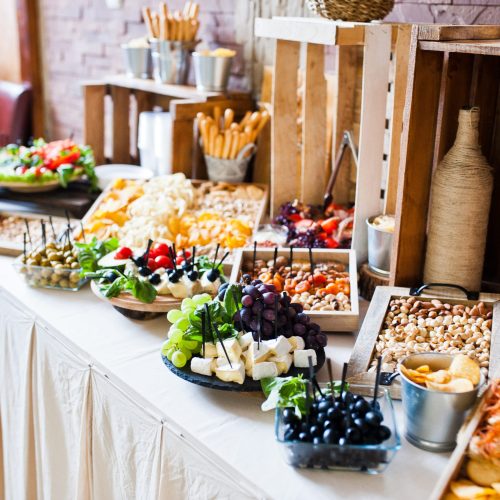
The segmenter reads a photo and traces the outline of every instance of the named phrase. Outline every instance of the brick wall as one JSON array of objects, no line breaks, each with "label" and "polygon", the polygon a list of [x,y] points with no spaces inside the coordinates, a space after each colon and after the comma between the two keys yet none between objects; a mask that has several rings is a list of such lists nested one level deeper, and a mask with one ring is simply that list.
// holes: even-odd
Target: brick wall
[{"label": "brick wall", "polygon": [[[81,139],[83,105],[80,82],[85,79],[97,79],[107,75],[123,71],[120,43],[145,34],[145,30],[141,17],[141,7],[146,3],[139,0],[123,0],[122,8],[115,10],[106,8],[104,0],[40,0],[41,41],[43,57],[47,124],[46,137],[59,138],[73,133],[77,139]],[[244,61],[248,58],[248,47],[243,51],[237,41],[245,38],[253,24],[252,15],[269,15],[283,12],[283,2],[276,0],[201,0],[201,24],[200,37],[212,46],[221,45],[238,49],[238,55],[231,80],[232,87],[248,88],[250,80],[248,67],[246,73]],[[500,23],[500,0],[399,0],[388,19],[392,21],[467,24]],[[287,12],[300,12],[303,8],[304,0],[285,1]],[[184,0],[168,0],[170,9],[178,9],[184,4]],[[145,4],[156,5],[150,1]]]}]

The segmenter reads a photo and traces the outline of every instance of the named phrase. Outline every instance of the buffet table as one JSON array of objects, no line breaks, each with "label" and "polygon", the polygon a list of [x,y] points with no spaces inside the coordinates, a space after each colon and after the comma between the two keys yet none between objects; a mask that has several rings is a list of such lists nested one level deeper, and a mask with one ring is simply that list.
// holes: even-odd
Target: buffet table
[{"label": "buffet table", "polygon": [[[0,256],[0,480],[0,491],[4,490],[3,498],[20,500],[29,498],[100,499],[275,498],[279,499],[320,498],[420,499],[428,498],[448,458],[448,454],[433,454],[414,448],[402,437],[402,447],[384,474],[375,476],[358,473],[298,470],[286,465],[274,437],[274,414],[261,412],[262,396],[214,391],[193,385],[171,374],[161,361],[160,347],[166,335],[168,324],[165,318],[142,322],[129,320],[95,297],[88,288],[76,293],[29,288],[13,270],[10,258]],[[341,364],[348,359],[355,336],[338,334],[329,336],[328,355],[334,360],[335,376],[339,377]],[[401,405],[396,402],[400,434],[402,430]]]}]

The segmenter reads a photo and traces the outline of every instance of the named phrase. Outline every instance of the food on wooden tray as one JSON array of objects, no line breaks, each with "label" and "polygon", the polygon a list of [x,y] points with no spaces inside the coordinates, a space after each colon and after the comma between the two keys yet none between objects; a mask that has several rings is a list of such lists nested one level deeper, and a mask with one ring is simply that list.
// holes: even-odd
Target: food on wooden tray
[{"label": "food on wooden tray", "polygon": [[101,292],[108,298],[116,297],[124,292],[128,292],[141,301],[147,303],[153,302],[158,295],[165,296],[171,296],[177,299],[181,299],[205,292],[212,296],[216,295],[217,291],[223,280],[222,267],[223,262],[227,257],[227,253],[218,261],[218,248],[213,259],[210,263],[206,256],[196,256],[196,247],[192,247],[192,252],[184,250],[176,254],[174,248],[162,243],[153,244],[151,239],[145,251],[135,252],[130,247],[122,247],[106,255],[99,260],[98,265],[101,268],[85,275],[97,281]]},{"label": "food on wooden tray", "polygon": [[288,229],[288,242],[290,246],[305,248],[350,248],[351,244],[354,216],[354,208],[331,203],[324,212],[321,206],[306,205],[297,200],[281,205],[279,215],[275,217],[273,223],[284,226]]},{"label": "food on wooden tray", "polygon": [[70,139],[55,141],[47,143],[42,139],[36,139],[30,147],[10,144],[0,149],[0,182],[13,182],[33,184],[42,184],[56,181],[65,188],[69,182],[85,176],[89,181],[93,190],[97,188],[97,179],[94,169],[95,164],[92,149],[88,146],[80,146]]},{"label": "food on wooden tray", "polygon": [[[41,234],[37,230],[40,223],[40,218],[21,217],[16,215],[0,214],[0,240],[14,243],[23,244],[23,234],[26,230],[26,226],[27,224],[30,231],[31,238],[33,246],[39,246],[42,242]],[[67,227],[67,222],[63,219],[59,218],[55,219],[51,219],[54,232],[58,237]]]},{"label": "food on wooden tray", "polygon": [[[472,306],[457,304],[450,304],[436,299],[427,301],[418,299],[414,297],[392,299],[381,331],[375,345],[375,352],[383,358],[383,371],[391,372],[395,370],[398,361],[410,354],[416,353],[435,352],[454,354],[462,353],[478,362],[484,375],[487,376],[489,366],[492,319],[492,309],[482,302]],[[369,371],[374,371],[376,362],[374,361]]]},{"label": "food on wooden tray", "polygon": [[479,384],[481,375],[478,363],[467,356],[463,354],[458,354],[453,359],[450,365],[447,369],[443,369],[432,371],[429,365],[422,365],[414,369],[409,369],[403,364],[400,365],[400,369],[403,375],[413,382],[424,386],[428,389],[445,392],[450,392],[455,393],[472,391]]},{"label": "food on wooden tray", "polygon": [[277,291],[286,291],[291,297],[293,303],[301,304],[306,311],[351,311],[350,294],[350,284],[349,273],[344,264],[338,262],[318,263],[313,263],[313,270],[311,274],[311,261],[305,261],[293,258],[293,250],[291,250],[292,263],[290,267],[290,258],[282,256],[266,261],[259,259],[254,262],[250,259],[244,260],[242,268],[244,272],[249,273],[265,283],[272,283]]},{"label": "food on wooden tray", "polygon": [[257,246],[262,247],[282,247],[286,246],[288,232],[286,228],[273,224],[263,224],[258,227],[254,235],[254,241],[257,242]]},{"label": "food on wooden tray", "polygon": [[148,7],[144,7],[142,11],[144,21],[148,29],[149,38],[172,41],[195,41],[200,23],[198,18],[199,10],[199,4],[189,1],[184,4],[183,10],[169,11],[166,3],[162,1],[159,5],[159,13],[154,12]]},{"label": "food on wooden tray", "polygon": [[249,144],[254,144],[257,137],[270,119],[270,114],[266,111],[248,111],[240,122],[234,121],[234,110],[228,108],[222,113],[220,106],[215,106],[213,116],[208,116],[201,112],[197,114],[197,122],[201,137],[203,150],[206,155],[222,159],[236,159],[241,150]]},{"label": "food on wooden tray", "polygon": [[378,229],[378,230],[393,233],[395,228],[395,219],[393,215],[388,215],[384,214],[376,217],[372,220],[371,225]]},{"label": "food on wooden tray", "polygon": [[234,57],[237,53],[233,50],[220,47],[214,50],[205,50],[197,51],[196,53],[203,56],[216,57]]},{"label": "food on wooden tray", "polygon": [[260,187],[249,185],[233,185],[225,183],[202,182],[197,188],[182,173],[173,175],[154,178],[147,182],[117,180],[111,190],[107,192],[100,204],[84,225],[85,233],[100,239],[118,237],[122,245],[140,248],[146,246],[148,239],[165,242],[169,244],[175,243],[177,249],[198,247],[200,254],[212,253],[217,244],[229,249],[237,248],[248,244],[257,217],[262,207],[264,192]]},{"label": "food on wooden tray", "polygon": [[444,496],[444,500],[471,499],[477,499],[500,500],[500,378],[491,382],[490,389],[480,407],[484,414],[468,446],[466,459],[457,479],[451,482],[449,492]]}]

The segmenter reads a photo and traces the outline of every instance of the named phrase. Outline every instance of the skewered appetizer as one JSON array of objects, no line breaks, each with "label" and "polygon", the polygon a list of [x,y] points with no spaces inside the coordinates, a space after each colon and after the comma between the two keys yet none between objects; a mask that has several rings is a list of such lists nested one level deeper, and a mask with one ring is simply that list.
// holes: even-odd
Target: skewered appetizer
[{"label": "skewered appetizer", "polygon": [[344,206],[332,203],[324,210],[320,206],[306,205],[297,200],[281,205],[279,215],[274,219],[273,223],[285,226],[288,230],[288,245],[303,248],[350,248],[352,235],[354,216],[354,209]]}]

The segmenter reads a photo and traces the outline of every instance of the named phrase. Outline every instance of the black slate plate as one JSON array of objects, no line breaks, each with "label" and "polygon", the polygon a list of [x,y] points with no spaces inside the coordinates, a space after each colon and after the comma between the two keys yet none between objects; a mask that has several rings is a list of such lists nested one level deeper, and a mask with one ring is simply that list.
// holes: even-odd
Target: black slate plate
[{"label": "black slate plate", "polygon": [[[261,383],[250,378],[246,377],[243,384],[239,384],[232,382],[225,382],[214,376],[207,376],[191,372],[189,365],[189,361],[184,368],[176,368],[166,357],[162,355],[162,359],[164,363],[171,372],[183,379],[194,384],[213,389],[236,392],[261,392]],[[298,368],[292,367],[284,376],[296,376],[301,374],[308,379],[309,370],[306,368]],[[320,348],[317,352],[317,359],[318,363],[315,368],[316,372],[320,370],[324,364],[326,358],[324,348]]]}]

